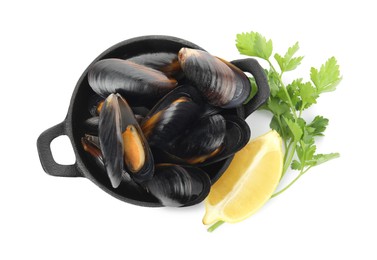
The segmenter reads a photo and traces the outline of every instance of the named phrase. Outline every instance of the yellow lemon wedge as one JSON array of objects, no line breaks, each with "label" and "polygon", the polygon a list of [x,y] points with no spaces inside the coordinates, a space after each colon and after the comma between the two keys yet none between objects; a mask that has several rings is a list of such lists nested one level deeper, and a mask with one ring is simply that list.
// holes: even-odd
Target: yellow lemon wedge
[{"label": "yellow lemon wedge", "polygon": [[251,141],[242,149],[236,153],[232,161],[227,169],[217,182],[213,185],[209,194],[205,201],[206,212],[203,219],[203,224],[208,225],[215,223],[221,224],[222,222],[235,223],[241,221],[252,215],[267,202],[277,187],[281,177],[283,165],[283,159],[282,142],[281,138],[277,132],[273,130]]}]

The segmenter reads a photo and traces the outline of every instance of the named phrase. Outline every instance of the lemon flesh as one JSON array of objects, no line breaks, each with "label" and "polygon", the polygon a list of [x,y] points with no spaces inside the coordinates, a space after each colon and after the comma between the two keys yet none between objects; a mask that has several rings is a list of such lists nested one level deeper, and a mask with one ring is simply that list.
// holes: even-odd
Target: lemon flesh
[{"label": "lemon flesh", "polygon": [[273,130],[247,143],[245,147],[235,154],[234,158],[228,168],[217,182],[213,185],[209,194],[205,201],[206,212],[202,222],[206,225],[210,225],[218,221],[224,221],[230,223],[235,223],[243,220],[255,213],[259,209],[267,202],[275,190],[280,180],[283,166],[283,159],[282,142],[281,138],[277,132]]}]

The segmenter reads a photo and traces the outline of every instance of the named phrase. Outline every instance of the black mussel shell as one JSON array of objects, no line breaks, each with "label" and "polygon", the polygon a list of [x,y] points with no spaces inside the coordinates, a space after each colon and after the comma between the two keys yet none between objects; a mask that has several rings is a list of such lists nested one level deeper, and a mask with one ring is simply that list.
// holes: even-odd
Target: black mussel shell
[{"label": "black mussel shell", "polygon": [[181,71],[180,65],[178,61],[178,57],[177,53],[161,52],[151,53],[142,54],[127,59],[127,60],[153,69],[158,70],[166,74],[167,76],[176,78],[180,77]]},{"label": "black mussel shell", "polygon": [[153,156],[138,124],[130,108],[125,100],[118,94],[111,94],[105,101],[99,117],[99,135],[100,145],[104,160],[107,173],[114,188],[118,187],[120,183],[123,170],[125,169],[135,181],[140,182],[145,181],[151,178],[153,174],[154,168]]},{"label": "black mussel shell", "polygon": [[226,122],[223,116],[219,114],[214,115],[202,118],[194,125],[187,130],[177,139],[174,142],[169,149],[170,153],[181,158],[191,164],[201,163],[209,158],[214,156],[222,150],[226,133]]},{"label": "black mussel shell", "polygon": [[135,118],[139,124],[140,125],[144,119],[148,114],[149,113],[149,109],[145,107],[141,107],[141,106],[139,107],[131,107],[132,110],[134,114]]},{"label": "black mussel shell", "polygon": [[223,109],[220,107],[214,106],[207,103],[206,102],[203,106],[202,113],[201,111],[200,118],[208,117],[206,116],[211,116],[216,114],[220,114],[221,113]]},{"label": "black mussel shell", "polygon": [[[100,149],[100,147],[99,138],[96,136],[85,134],[85,136],[81,138],[81,143],[83,147],[84,150],[93,157],[98,167],[106,174],[105,164],[102,153]],[[121,183],[125,183],[128,187],[128,189],[132,188],[133,191],[137,191],[139,193],[146,193],[146,192],[143,187],[142,187],[135,182],[133,180],[128,173],[124,170],[123,170],[121,178]]]},{"label": "black mussel shell", "polygon": [[186,77],[198,88],[209,103],[215,106],[219,106],[225,108],[234,108],[240,106],[246,99],[249,95],[251,88],[250,81],[244,73],[232,64],[224,61],[204,51],[187,48],[182,48],[179,52],[178,56],[181,67]]},{"label": "black mussel shell", "polygon": [[88,73],[88,82],[94,92],[103,97],[107,97],[110,93],[119,93],[132,102],[132,104],[144,104],[148,101],[155,100],[160,98],[171,90],[176,87],[177,83],[176,79],[169,78],[162,72],[125,60],[112,58],[98,61],[91,68]]},{"label": "black mussel shell", "polygon": [[207,159],[201,162],[194,160],[186,160],[178,156],[173,154],[176,151],[171,152],[161,149],[154,149],[154,158],[156,162],[162,162],[178,164],[192,164],[199,167],[204,166],[210,165],[230,157],[240,150],[249,142],[250,138],[250,129],[248,125],[245,120],[237,116],[233,115],[223,115],[226,123],[226,130],[225,137],[220,149],[212,156],[207,157]]},{"label": "black mussel shell", "polygon": [[195,87],[191,85],[187,84],[185,84],[175,88],[158,101],[153,107],[150,111],[147,117],[149,117],[159,111],[167,107],[176,100],[180,97],[185,97],[189,98],[195,103],[201,106],[205,105],[205,101],[199,90]]},{"label": "black mussel shell", "polygon": [[199,97],[199,92],[194,88],[190,86],[183,86],[177,88],[169,93],[154,106],[144,120],[141,125],[143,132],[151,146],[163,148],[168,146],[172,141],[180,135],[197,120],[199,114],[200,114],[202,103],[201,97]]},{"label": "black mussel shell", "polygon": [[130,108],[132,109],[132,110],[135,115],[139,115],[143,117],[146,117],[149,113],[150,110],[147,108],[142,106],[134,107],[136,106]]},{"label": "black mussel shell", "polygon": [[104,162],[102,152],[101,153],[98,137],[92,135],[86,134],[85,135],[85,136],[81,138],[81,143],[84,150],[88,153],[95,159],[96,163],[99,167],[104,169]]},{"label": "black mussel shell", "polygon": [[176,207],[193,205],[201,202],[206,198],[210,190],[211,183],[207,173],[200,169],[195,167],[175,165],[171,164],[163,164],[159,165],[156,165],[154,177],[149,181],[144,184],[147,190],[159,200],[163,206],[167,206]]}]

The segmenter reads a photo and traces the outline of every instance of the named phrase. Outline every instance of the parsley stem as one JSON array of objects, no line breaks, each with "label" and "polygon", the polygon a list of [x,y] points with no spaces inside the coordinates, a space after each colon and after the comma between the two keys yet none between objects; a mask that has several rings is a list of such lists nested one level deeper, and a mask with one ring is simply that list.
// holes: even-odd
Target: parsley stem
[{"label": "parsley stem", "polygon": [[296,122],[297,122],[298,117],[297,116],[295,107],[292,102],[291,98],[284,83],[283,84],[282,76],[283,72],[279,73],[277,71],[269,59],[267,61],[269,64],[271,69],[278,75],[278,79],[282,89],[287,97],[289,104],[290,107]]},{"label": "parsley stem", "polygon": [[301,170],[297,177],[286,186],[284,188],[277,192],[273,194],[270,198],[273,198],[284,192],[286,190],[291,186],[304,174],[311,168],[311,166],[309,167],[308,168],[304,170],[304,169]]},{"label": "parsley stem", "polygon": [[208,232],[212,232],[224,223],[225,223],[225,222],[221,220],[219,221],[218,221],[214,224],[210,226],[207,230]]},{"label": "parsley stem", "polygon": [[283,142],[284,146],[286,152],[288,148],[286,147],[288,147],[287,144],[287,138],[285,138],[285,133],[284,129],[280,116],[276,116],[279,126],[281,130],[284,143]]},{"label": "parsley stem", "polygon": [[283,178],[283,177],[288,169],[292,161],[296,150],[297,142],[297,141],[293,142],[290,142],[290,143],[287,150],[286,151],[286,156],[284,162],[282,174],[281,178]]},{"label": "parsley stem", "polygon": [[304,109],[306,105],[306,102],[302,102],[302,104],[299,112],[299,116],[301,119],[302,113],[302,112]]}]

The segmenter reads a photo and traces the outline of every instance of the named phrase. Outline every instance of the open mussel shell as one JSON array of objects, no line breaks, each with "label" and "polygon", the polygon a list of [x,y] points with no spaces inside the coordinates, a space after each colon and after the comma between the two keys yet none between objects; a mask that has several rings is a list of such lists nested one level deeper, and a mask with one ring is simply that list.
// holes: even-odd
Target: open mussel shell
[{"label": "open mussel shell", "polygon": [[[100,149],[99,137],[95,136],[86,134],[85,136],[81,138],[81,143],[83,147],[83,148],[95,161],[98,167],[102,170],[105,175],[106,173],[105,163],[103,157],[102,152]],[[133,190],[135,192],[136,190],[139,194],[143,193],[147,193],[146,192],[143,187],[137,184],[124,169],[122,172],[121,179],[121,183],[125,183],[128,187],[128,188]]]},{"label": "open mussel shell", "polygon": [[99,137],[100,145],[104,160],[107,173],[114,188],[118,187],[120,183],[123,170],[126,170],[136,182],[142,182],[151,178],[153,174],[154,168],[153,156],[138,124],[127,102],[118,94],[111,94],[105,101],[99,117]]},{"label": "open mussel shell", "polygon": [[175,89],[169,93],[154,106],[144,120],[141,125],[143,132],[151,146],[163,148],[168,146],[172,141],[180,135],[191,125],[197,120],[198,115],[201,111],[202,101],[197,90],[190,86],[183,86]]},{"label": "open mussel shell", "polygon": [[230,63],[224,61],[204,51],[187,48],[182,48],[179,52],[178,56],[181,67],[185,75],[201,92],[206,98],[209,103],[215,106],[219,106],[225,108],[234,108],[243,104],[243,103],[249,95],[251,87],[250,81],[242,71]]},{"label": "open mussel shell", "polygon": [[127,60],[153,69],[158,70],[164,73],[169,77],[180,78],[182,73],[180,65],[178,61],[178,57],[177,53],[165,52],[156,52],[152,53],[147,53],[138,55],[127,59]]},{"label": "open mussel shell", "polygon": [[177,81],[173,78],[169,78],[163,73],[154,69],[125,60],[112,58],[98,61],[91,68],[88,73],[88,82],[94,92],[103,97],[107,97],[110,93],[119,93],[124,96],[134,104],[142,104],[149,100],[155,100],[160,98],[171,90],[177,85]]},{"label": "open mussel shell", "polygon": [[196,167],[168,164],[162,164],[160,165],[156,165],[155,169],[155,173],[152,179],[144,184],[148,191],[160,201],[163,206],[169,206],[173,207],[188,206],[196,204],[204,200],[210,191],[211,183],[207,173]]},{"label": "open mussel shell", "polygon": [[[207,166],[212,164],[223,160],[230,157],[240,150],[249,142],[250,138],[250,129],[247,123],[241,118],[237,116],[233,115],[223,115],[226,123],[226,130],[222,145],[209,156],[202,157],[198,153],[194,161],[195,156],[189,158],[188,160],[180,157],[174,153],[181,153],[173,146],[171,151],[160,149],[154,149],[154,155],[155,161],[160,162],[165,162],[169,163],[190,165],[191,164],[199,167],[203,166]],[[196,131],[198,130],[191,129],[191,131]],[[196,141],[192,141],[194,142],[201,143]],[[203,135],[204,138],[207,135]],[[203,137],[198,137],[198,139]],[[196,160],[199,158],[201,160]]]}]

